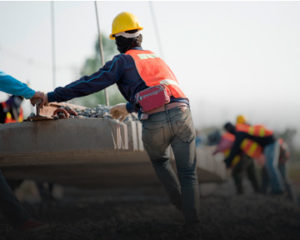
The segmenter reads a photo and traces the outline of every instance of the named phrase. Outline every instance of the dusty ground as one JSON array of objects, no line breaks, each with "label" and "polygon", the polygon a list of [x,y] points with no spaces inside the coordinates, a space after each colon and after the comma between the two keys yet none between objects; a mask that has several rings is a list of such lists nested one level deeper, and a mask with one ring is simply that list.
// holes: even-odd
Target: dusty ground
[{"label": "dusty ground", "polygon": [[201,224],[191,229],[184,228],[181,214],[169,204],[165,194],[160,187],[141,189],[87,190],[81,190],[74,188],[66,188],[62,199],[47,205],[25,203],[26,208],[35,216],[50,225],[50,229],[27,233],[17,232],[7,225],[4,218],[0,216],[0,239],[37,240],[58,240],[62,239],[66,240],[115,239],[137,240],[170,239],[214,239],[218,240],[249,239],[275,240],[280,239],[291,239],[300,240],[300,210],[299,203],[292,203],[282,198],[276,197],[268,197],[249,193],[244,196],[234,196],[228,183],[217,187],[217,193],[201,199]]}]

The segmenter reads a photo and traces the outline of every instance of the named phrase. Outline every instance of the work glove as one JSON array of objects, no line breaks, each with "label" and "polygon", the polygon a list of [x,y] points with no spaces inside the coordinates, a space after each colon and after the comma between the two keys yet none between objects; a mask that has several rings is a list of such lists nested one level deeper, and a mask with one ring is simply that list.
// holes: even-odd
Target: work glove
[{"label": "work glove", "polygon": [[126,105],[125,103],[122,103],[118,104],[114,106],[110,109],[110,112],[111,116],[115,119],[119,119],[117,120],[123,121],[129,113],[127,110]]}]

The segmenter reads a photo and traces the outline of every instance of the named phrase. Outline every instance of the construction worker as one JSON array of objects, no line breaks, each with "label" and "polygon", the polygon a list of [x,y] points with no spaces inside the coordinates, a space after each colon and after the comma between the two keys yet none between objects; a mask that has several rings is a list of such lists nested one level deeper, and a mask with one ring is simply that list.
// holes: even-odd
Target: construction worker
[{"label": "construction worker", "polygon": [[[278,166],[279,173],[280,173],[282,178],[287,196],[291,201],[296,201],[296,199],[294,191],[292,185],[289,181],[286,171],[286,164],[290,157],[289,149],[287,144],[281,137],[279,140],[280,148]],[[262,193],[266,194],[268,192],[269,182],[269,178],[268,173],[266,167],[262,167]]]},{"label": "construction worker", "polygon": [[[231,165],[232,170],[231,173],[232,176],[234,181],[236,192],[239,195],[244,193],[243,181],[243,177],[245,173],[246,173],[255,193],[259,193],[259,187],[255,171],[255,167],[254,164],[253,159],[241,151],[234,157],[234,158]],[[229,155],[235,139],[234,135],[228,132],[225,132],[221,137],[221,139],[216,147],[215,152],[214,150],[213,155],[218,154],[216,153],[222,152],[226,158]]]},{"label": "construction worker", "polygon": [[[257,176],[255,170],[255,166],[253,158],[243,152],[241,152],[240,156],[240,160],[234,166],[232,170],[232,175],[235,183],[236,189],[238,194],[242,194],[244,193],[243,180],[243,175],[246,173],[249,180],[255,193],[259,193],[259,186]],[[247,120],[245,116],[243,115],[238,115],[236,118],[236,125],[239,124],[245,124],[249,125]]]},{"label": "construction worker", "polygon": [[[13,95],[9,97],[7,101],[0,103],[0,123],[5,124],[7,123],[22,122],[24,117],[23,114],[23,110],[21,106],[22,103],[24,99],[22,96],[17,96]],[[52,200],[54,199],[53,194],[53,183],[48,183],[46,184],[42,182],[36,182],[37,188],[39,192],[40,196],[43,201],[47,201]],[[7,181],[12,190],[14,190],[21,185],[24,180],[22,179],[19,179],[15,180],[9,180]]]},{"label": "construction worker", "polygon": [[[4,214],[9,221],[16,229],[23,230],[38,229],[36,228],[46,227],[47,225],[33,219],[20,203],[14,195],[12,191],[8,185],[0,169],[0,212]],[[30,88],[25,84],[20,82],[11,76],[4,73],[5,72],[0,71],[0,91],[3,91],[7,93],[26,97],[24,98],[30,99],[34,102],[38,99],[42,98],[43,94],[39,92],[36,92]]]},{"label": "construction worker", "polygon": [[241,150],[250,156],[254,156],[257,152],[259,155],[263,147],[263,152],[266,160],[265,162],[265,166],[267,170],[270,181],[271,189],[271,194],[283,194],[283,189],[282,178],[280,175],[277,167],[279,154],[279,142],[274,136],[272,131],[266,128],[262,125],[256,125],[252,126],[245,124],[236,124],[236,126],[229,122],[224,125],[224,127],[227,131],[235,135],[235,140],[229,156],[224,160],[227,167],[230,167],[233,159]]},{"label": "construction worker", "polygon": [[7,101],[1,103],[0,106],[0,123],[5,123],[22,122],[23,120],[23,110],[21,106],[22,103],[24,98],[21,96],[17,96],[13,95],[9,97]]},{"label": "construction worker", "polygon": [[[196,172],[195,139],[195,131],[191,115],[188,98],[182,91],[174,74],[164,61],[151,51],[145,50],[141,47],[142,39],[141,29],[143,29],[138,20],[132,13],[122,12],[114,18],[110,38],[114,39],[120,54],[116,55],[112,61],[108,61],[99,71],[89,76],[85,76],[74,82],[64,87],[59,87],[48,93],[43,101],[44,104],[52,101],[60,102],[87,95],[101,90],[116,83],[120,91],[128,102],[119,104],[111,108],[112,117],[122,120],[131,112],[139,112],[139,116],[143,126],[143,143],[158,177],[164,186],[173,204],[184,213],[187,225],[198,222],[198,184]],[[175,156],[178,173],[178,178],[170,164],[168,146],[171,145]],[[158,95],[163,98],[154,97]]]}]

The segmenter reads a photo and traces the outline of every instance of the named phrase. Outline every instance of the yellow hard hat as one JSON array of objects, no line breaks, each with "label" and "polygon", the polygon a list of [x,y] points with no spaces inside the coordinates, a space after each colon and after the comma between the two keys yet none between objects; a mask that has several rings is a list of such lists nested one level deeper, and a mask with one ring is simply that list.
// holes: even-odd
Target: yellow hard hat
[{"label": "yellow hard hat", "polygon": [[115,17],[112,24],[112,32],[110,35],[110,39],[115,39],[115,37],[114,35],[118,33],[133,30],[142,30],[143,28],[140,24],[137,18],[132,14],[128,12],[122,12]]},{"label": "yellow hard hat", "polygon": [[236,123],[240,124],[244,124],[247,123],[247,120],[245,116],[243,115],[238,115],[236,119]]}]

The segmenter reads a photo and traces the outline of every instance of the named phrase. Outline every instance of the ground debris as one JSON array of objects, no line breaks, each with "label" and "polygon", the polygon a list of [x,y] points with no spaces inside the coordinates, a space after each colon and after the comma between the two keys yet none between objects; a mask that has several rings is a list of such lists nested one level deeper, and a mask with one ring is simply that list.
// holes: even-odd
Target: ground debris
[{"label": "ground debris", "polygon": [[300,209],[298,205],[285,199],[259,195],[231,196],[211,196],[201,199],[200,204],[201,218],[200,224],[189,228],[185,226],[181,213],[170,205],[163,189],[157,187],[145,190],[92,190],[66,189],[65,197],[60,201],[55,202],[47,209],[40,213],[38,204],[26,206],[33,215],[40,216],[41,220],[50,224],[49,229],[31,233],[22,234],[14,232],[9,226],[5,224],[5,220],[0,217],[0,239],[37,240],[63,239],[68,240],[79,239],[89,240],[96,239],[111,240],[115,239],[122,240],[154,240],[158,239],[167,240],[203,239],[207,240],[258,239],[266,240],[271,239],[300,240]]}]

